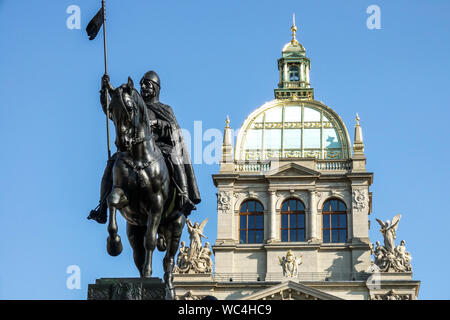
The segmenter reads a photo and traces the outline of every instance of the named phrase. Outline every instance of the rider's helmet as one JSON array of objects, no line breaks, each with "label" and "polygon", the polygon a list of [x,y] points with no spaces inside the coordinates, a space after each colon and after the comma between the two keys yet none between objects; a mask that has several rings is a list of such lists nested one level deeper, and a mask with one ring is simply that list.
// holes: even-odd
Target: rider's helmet
[{"label": "rider's helmet", "polygon": [[160,89],[160,79],[158,75],[155,71],[147,71],[149,72],[145,73],[141,80],[141,83],[144,80],[149,80],[156,84]]}]

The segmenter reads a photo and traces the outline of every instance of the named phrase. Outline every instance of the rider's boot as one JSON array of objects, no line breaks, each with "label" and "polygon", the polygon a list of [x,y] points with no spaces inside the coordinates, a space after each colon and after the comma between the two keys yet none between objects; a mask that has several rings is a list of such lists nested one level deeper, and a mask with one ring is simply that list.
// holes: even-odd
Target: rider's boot
[{"label": "rider's boot", "polygon": [[181,165],[174,165],[175,176],[176,182],[181,190],[181,192],[179,191],[177,202],[180,209],[186,216],[189,215],[192,210],[196,210],[195,204],[189,199],[188,186],[186,175],[184,171],[184,167]]}]

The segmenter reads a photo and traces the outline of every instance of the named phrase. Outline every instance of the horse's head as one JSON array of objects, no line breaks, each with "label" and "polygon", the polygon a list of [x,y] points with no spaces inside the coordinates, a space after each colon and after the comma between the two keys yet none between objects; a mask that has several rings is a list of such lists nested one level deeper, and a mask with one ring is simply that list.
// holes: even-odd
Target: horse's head
[{"label": "horse's head", "polygon": [[112,118],[114,122],[116,130],[116,145],[119,151],[123,151],[130,150],[134,140],[143,136],[147,136],[149,128],[145,102],[135,88],[132,80],[129,76],[127,83],[116,88],[111,94],[110,110]]}]

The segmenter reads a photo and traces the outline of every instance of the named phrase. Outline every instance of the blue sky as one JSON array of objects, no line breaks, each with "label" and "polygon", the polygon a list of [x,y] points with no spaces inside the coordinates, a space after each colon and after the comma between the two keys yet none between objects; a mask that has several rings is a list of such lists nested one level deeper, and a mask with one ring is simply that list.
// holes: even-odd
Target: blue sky
[{"label": "blue sky", "polygon": [[[399,212],[403,215],[398,232],[398,240],[405,239],[413,258],[414,278],[422,281],[419,297],[423,299],[449,299],[450,279],[445,269],[450,262],[448,239],[450,220],[448,213],[449,149],[448,145],[450,50],[448,38],[450,31],[450,2],[446,0],[424,1],[336,0],[298,1],[213,1],[209,0],[127,1],[109,0],[107,5],[108,27],[109,70],[113,84],[122,84],[130,75],[137,83],[144,72],[154,68],[162,79],[161,100],[172,106],[182,127],[193,131],[194,121],[202,121],[203,132],[210,127],[222,130],[226,115],[230,113],[231,125],[236,130],[250,112],[271,99],[278,80],[277,63],[283,45],[289,41],[292,12],[297,14],[298,40],[305,46],[312,65],[311,81],[317,99],[332,107],[343,119],[353,138],[355,112],[359,113],[364,134],[368,169],[374,173],[371,241],[382,240],[374,218],[390,219]],[[2,140],[0,169],[0,299],[86,299],[87,285],[102,277],[128,277],[137,275],[121,217],[120,230],[125,247],[121,256],[113,258],[105,251],[106,227],[86,220],[87,213],[97,204],[99,184],[106,161],[105,120],[99,102],[98,93],[103,67],[102,39],[89,41],[83,29],[99,8],[100,2],[83,0],[34,1],[0,0],[0,136]],[[218,172],[218,165],[203,164],[194,165],[203,199],[192,219],[211,218],[205,229],[211,243],[216,240],[216,197],[211,174]],[[77,264],[81,270],[81,290],[66,289],[66,267]],[[381,8],[381,30],[368,30],[366,8],[374,3]],[[81,9],[81,30],[69,30],[66,26],[68,5],[78,5]],[[155,276],[162,276],[162,267],[154,263]],[[211,141],[203,141],[204,148]]]}]

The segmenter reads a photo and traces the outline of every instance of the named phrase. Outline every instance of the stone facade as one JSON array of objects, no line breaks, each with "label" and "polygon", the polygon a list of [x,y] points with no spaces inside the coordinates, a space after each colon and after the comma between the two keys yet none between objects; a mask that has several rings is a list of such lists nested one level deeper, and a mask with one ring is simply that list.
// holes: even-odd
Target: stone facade
[{"label": "stone facade", "polygon": [[[276,99],[265,104],[251,113],[242,126],[236,141],[234,156],[228,118],[225,130],[220,171],[212,176],[217,192],[217,238],[213,248],[215,259],[214,273],[210,275],[175,275],[175,283],[178,297],[212,295],[220,299],[417,299],[420,282],[412,280],[412,272],[382,272],[372,261],[373,246],[369,238],[369,217],[371,213],[373,173],[367,171],[361,127],[357,115],[352,155],[350,138],[344,122],[331,108],[316,100],[309,82],[310,61],[305,55],[305,48],[293,40],[283,48],[283,57],[279,60],[280,78],[279,88],[274,91]],[[250,200],[257,200],[263,208],[263,240],[251,243],[242,240],[239,233],[242,204]],[[304,208],[304,241],[282,241],[282,208],[285,201],[291,199],[299,200]],[[338,200],[346,206],[342,217],[346,221],[342,238],[335,242],[324,237],[324,205],[330,200]],[[286,269],[287,252],[291,257],[291,269],[296,260],[295,272]],[[299,141],[289,140],[293,133],[298,134]],[[296,70],[301,70],[300,81],[296,80]],[[290,148],[298,142],[297,150]],[[297,121],[293,113],[298,110]],[[260,130],[266,130],[259,137]]]}]

